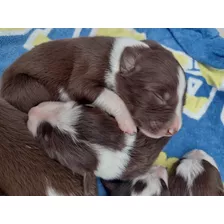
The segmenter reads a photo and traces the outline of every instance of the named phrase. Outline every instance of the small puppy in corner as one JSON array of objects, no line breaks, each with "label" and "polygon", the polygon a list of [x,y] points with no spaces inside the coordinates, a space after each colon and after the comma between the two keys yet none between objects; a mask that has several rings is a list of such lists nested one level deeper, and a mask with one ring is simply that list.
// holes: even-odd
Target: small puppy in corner
[{"label": "small puppy in corner", "polygon": [[141,132],[150,137],[154,138],[169,137],[178,132],[182,124],[182,106],[186,89],[186,80],[183,70],[171,52],[155,42],[150,40],[138,41],[134,39],[126,38],[98,37],[82,37],[80,38],[68,39],[51,41],[37,46],[17,59],[4,73],[2,77],[2,86],[1,93],[3,98],[12,105],[18,109],[26,113],[33,107],[44,101],[66,101],[73,100],[83,104],[93,104],[114,117],[122,131],[129,134],[136,133],[136,125]]},{"label": "small puppy in corner", "polygon": [[27,115],[13,107],[9,103],[2,99],[0,99],[0,134],[1,138],[0,145],[0,195],[9,196],[59,196],[74,195],[78,196],[91,195],[96,195],[96,179],[94,175],[92,181],[89,185],[89,191],[86,193],[83,185],[83,177],[77,174],[73,174],[70,170],[62,166],[62,165],[48,157],[38,143],[37,143],[28,130],[26,125],[27,119]]},{"label": "small puppy in corner", "polygon": [[168,175],[167,171],[164,167],[160,166],[152,166],[148,172],[144,175],[138,177],[131,181],[120,181],[122,180],[107,181],[102,179],[101,181],[106,190],[108,195],[111,196],[169,196],[170,194],[168,187]]},{"label": "small puppy in corner", "polygon": [[171,174],[169,178],[169,187],[171,196],[224,196],[224,190],[219,171],[216,163],[212,157],[205,152],[201,150],[193,150],[185,155],[182,159],[175,164],[172,170]]}]

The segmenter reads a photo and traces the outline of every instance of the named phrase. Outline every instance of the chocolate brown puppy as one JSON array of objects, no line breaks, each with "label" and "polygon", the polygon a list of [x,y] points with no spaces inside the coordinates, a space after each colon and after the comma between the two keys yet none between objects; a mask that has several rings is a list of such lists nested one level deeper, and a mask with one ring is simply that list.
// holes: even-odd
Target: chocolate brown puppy
[{"label": "chocolate brown puppy", "polygon": [[181,128],[182,122],[182,106],[184,99],[184,93],[186,89],[186,82],[184,72],[172,54],[160,45],[155,42],[147,40],[143,41],[139,41],[128,38],[96,37],[83,37],[81,38],[58,40],[42,44],[36,47],[23,55],[17,60],[4,72],[2,83],[2,97],[15,107],[24,112],[28,112],[33,107],[44,101],[70,100],[75,100],[81,103],[93,104],[115,117],[121,130],[132,135],[136,130],[136,125],[146,135],[150,137],[157,138],[174,135]]},{"label": "chocolate brown puppy", "polygon": [[[76,195],[78,196],[85,195],[83,183],[83,177],[77,174],[73,174],[70,170],[64,167],[60,164],[47,156],[44,151],[31,135],[26,126],[27,120],[27,115],[13,107],[3,99],[0,99],[0,134],[1,138],[0,145],[0,195],[17,196],[42,196],[47,195],[51,196],[58,195]],[[96,187],[95,178],[93,175],[93,180],[89,186],[90,188],[86,194],[91,195],[96,195]]]},{"label": "chocolate brown puppy", "polygon": [[201,150],[193,150],[185,155],[183,158],[174,165],[171,175],[169,178],[169,185],[171,196],[224,196],[224,190],[219,171],[216,163],[212,157],[205,152]]},{"label": "chocolate brown puppy", "polygon": [[29,118],[27,124],[28,128],[51,158],[55,159],[74,172],[80,172],[80,174],[87,172],[94,172],[96,176],[109,180],[119,179],[124,180],[131,180],[145,174],[149,169],[163,148],[169,140],[169,137],[163,137],[158,139],[146,137],[141,131],[134,135],[124,134],[118,127],[115,119],[99,109],[80,105],[73,101],[68,102],[44,102],[31,109],[28,114]]}]

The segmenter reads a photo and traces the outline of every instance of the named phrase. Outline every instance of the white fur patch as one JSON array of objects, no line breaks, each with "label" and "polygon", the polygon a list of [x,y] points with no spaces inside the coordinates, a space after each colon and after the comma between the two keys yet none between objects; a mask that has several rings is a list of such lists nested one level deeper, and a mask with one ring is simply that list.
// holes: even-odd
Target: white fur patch
[{"label": "white fur patch", "polygon": [[121,56],[123,52],[126,47],[131,47],[140,46],[144,47],[149,48],[149,46],[143,42],[133,39],[129,38],[119,37],[118,39],[117,37],[111,50],[110,59],[110,70],[106,73],[105,78],[105,80],[106,86],[116,92],[116,74],[119,72],[120,68],[120,62]]},{"label": "white fur patch", "polygon": [[204,169],[202,165],[200,160],[184,159],[178,167],[177,166],[176,175],[182,176],[181,177],[186,181],[188,189],[190,189],[192,186],[195,179],[196,178],[203,172],[204,172]]},{"label": "white fur patch", "polygon": [[59,98],[62,102],[66,102],[71,101],[71,100],[69,96],[64,89],[65,88],[61,88],[59,91]]},{"label": "white fur patch", "polygon": [[128,109],[123,101],[117,94],[110,90],[106,88],[102,91],[102,92],[97,98],[94,102],[93,105],[97,106],[111,115],[115,117],[115,118],[118,123],[119,127],[122,131],[126,133],[131,134],[135,133],[137,131],[136,126],[134,122]]},{"label": "white fur patch", "polygon": [[202,161],[203,159],[207,161],[212,165],[218,169],[218,168],[213,158],[207,154],[207,153],[202,150],[193,150],[184,155],[184,159],[185,158],[177,168],[176,173],[178,175],[182,176],[187,183],[188,188],[190,189],[192,187],[194,179],[197,178],[203,171],[204,173],[204,168],[202,165]]},{"label": "white fur patch", "polygon": [[195,149],[191,151],[184,155],[184,158],[193,159],[202,160],[206,160],[208,162],[218,170],[219,170],[217,165],[214,159],[204,151],[199,149]]},{"label": "white fur patch", "polygon": [[49,186],[47,186],[46,191],[46,196],[66,196],[62,194],[61,194],[58,192],[53,188]]},{"label": "white fur patch", "polygon": [[69,133],[75,140],[75,136],[76,132],[74,128],[74,125],[78,122],[81,112],[81,106],[78,105],[74,106],[76,103],[71,101],[66,103],[60,102],[45,102],[38,105],[38,106],[31,109],[28,114],[29,117],[27,125],[29,130],[30,130],[34,137],[35,137],[37,133],[37,129],[40,124],[40,123],[45,121],[50,123],[52,126],[57,127],[60,131],[64,132],[62,131]]},{"label": "white fur patch", "polygon": [[120,115],[124,113],[129,113],[127,108],[123,101],[117,94],[112,91],[105,88],[97,98],[94,102],[93,105],[100,107],[102,109],[111,115],[115,116],[115,117]]},{"label": "white fur patch", "polygon": [[125,137],[125,144],[126,146],[120,151],[108,148],[106,148],[102,146],[97,144],[93,144],[91,145],[97,153],[99,162],[97,169],[94,173],[97,176],[107,180],[112,179],[119,178],[122,174],[128,164],[130,160],[130,153],[133,148],[134,148],[136,137],[136,135],[130,135],[126,134]]},{"label": "white fur patch", "polygon": [[186,86],[186,80],[185,75],[182,69],[180,67],[178,70],[178,78],[179,82],[177,90],[178,99],[178,103],[176,109],[176,113],[179,119],[179,128],[177,129],[180,129],[182,125],[182,114],[183,98]]},{"label": "white fur patch", "polygon": [[143,191],[139,193],[133,192],[132,191],[131,196],[145,196],[160,195],[161,193],[162,188],[160,180],[160,178],[163,179],[167,186],[168,186],[168,174],[165,168],[160,166],[152,166],[147,174],[146,174],[134,179],[132,185],[136,184],[136,182],[140,180],[146,183],[146,185],[147,185]]}]

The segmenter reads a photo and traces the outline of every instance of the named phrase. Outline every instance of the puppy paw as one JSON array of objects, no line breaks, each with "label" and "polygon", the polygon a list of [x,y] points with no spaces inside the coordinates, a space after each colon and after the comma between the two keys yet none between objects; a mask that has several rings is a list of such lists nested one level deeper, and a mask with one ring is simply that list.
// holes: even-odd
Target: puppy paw
[{"label": "puppy paw", "polygon": [[116,117],[116,119],[118,123],[119,127],[124,133],[130,134],[134,134],[138,131],[137,130],[136,126],[133,120],[130,116],[118,116],[120,117]]}]

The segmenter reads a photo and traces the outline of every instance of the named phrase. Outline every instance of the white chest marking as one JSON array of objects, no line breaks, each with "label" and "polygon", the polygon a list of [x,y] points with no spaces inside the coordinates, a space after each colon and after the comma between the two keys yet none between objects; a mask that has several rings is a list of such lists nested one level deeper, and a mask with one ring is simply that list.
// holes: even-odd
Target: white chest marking
[{"label": "white chest marking", "polygon": [[97,153],[99,162],[97,169],[95,172],[95,175],[104,179],[114,179],[120,177],[128,164],[130,160],[130,153],[134,146],[136,138],[136,135],[130,135],[126,134],[125,136],[125,140],[126,146],[120,151],[104,147],[96,144],[92,145],[94,149]]}]

